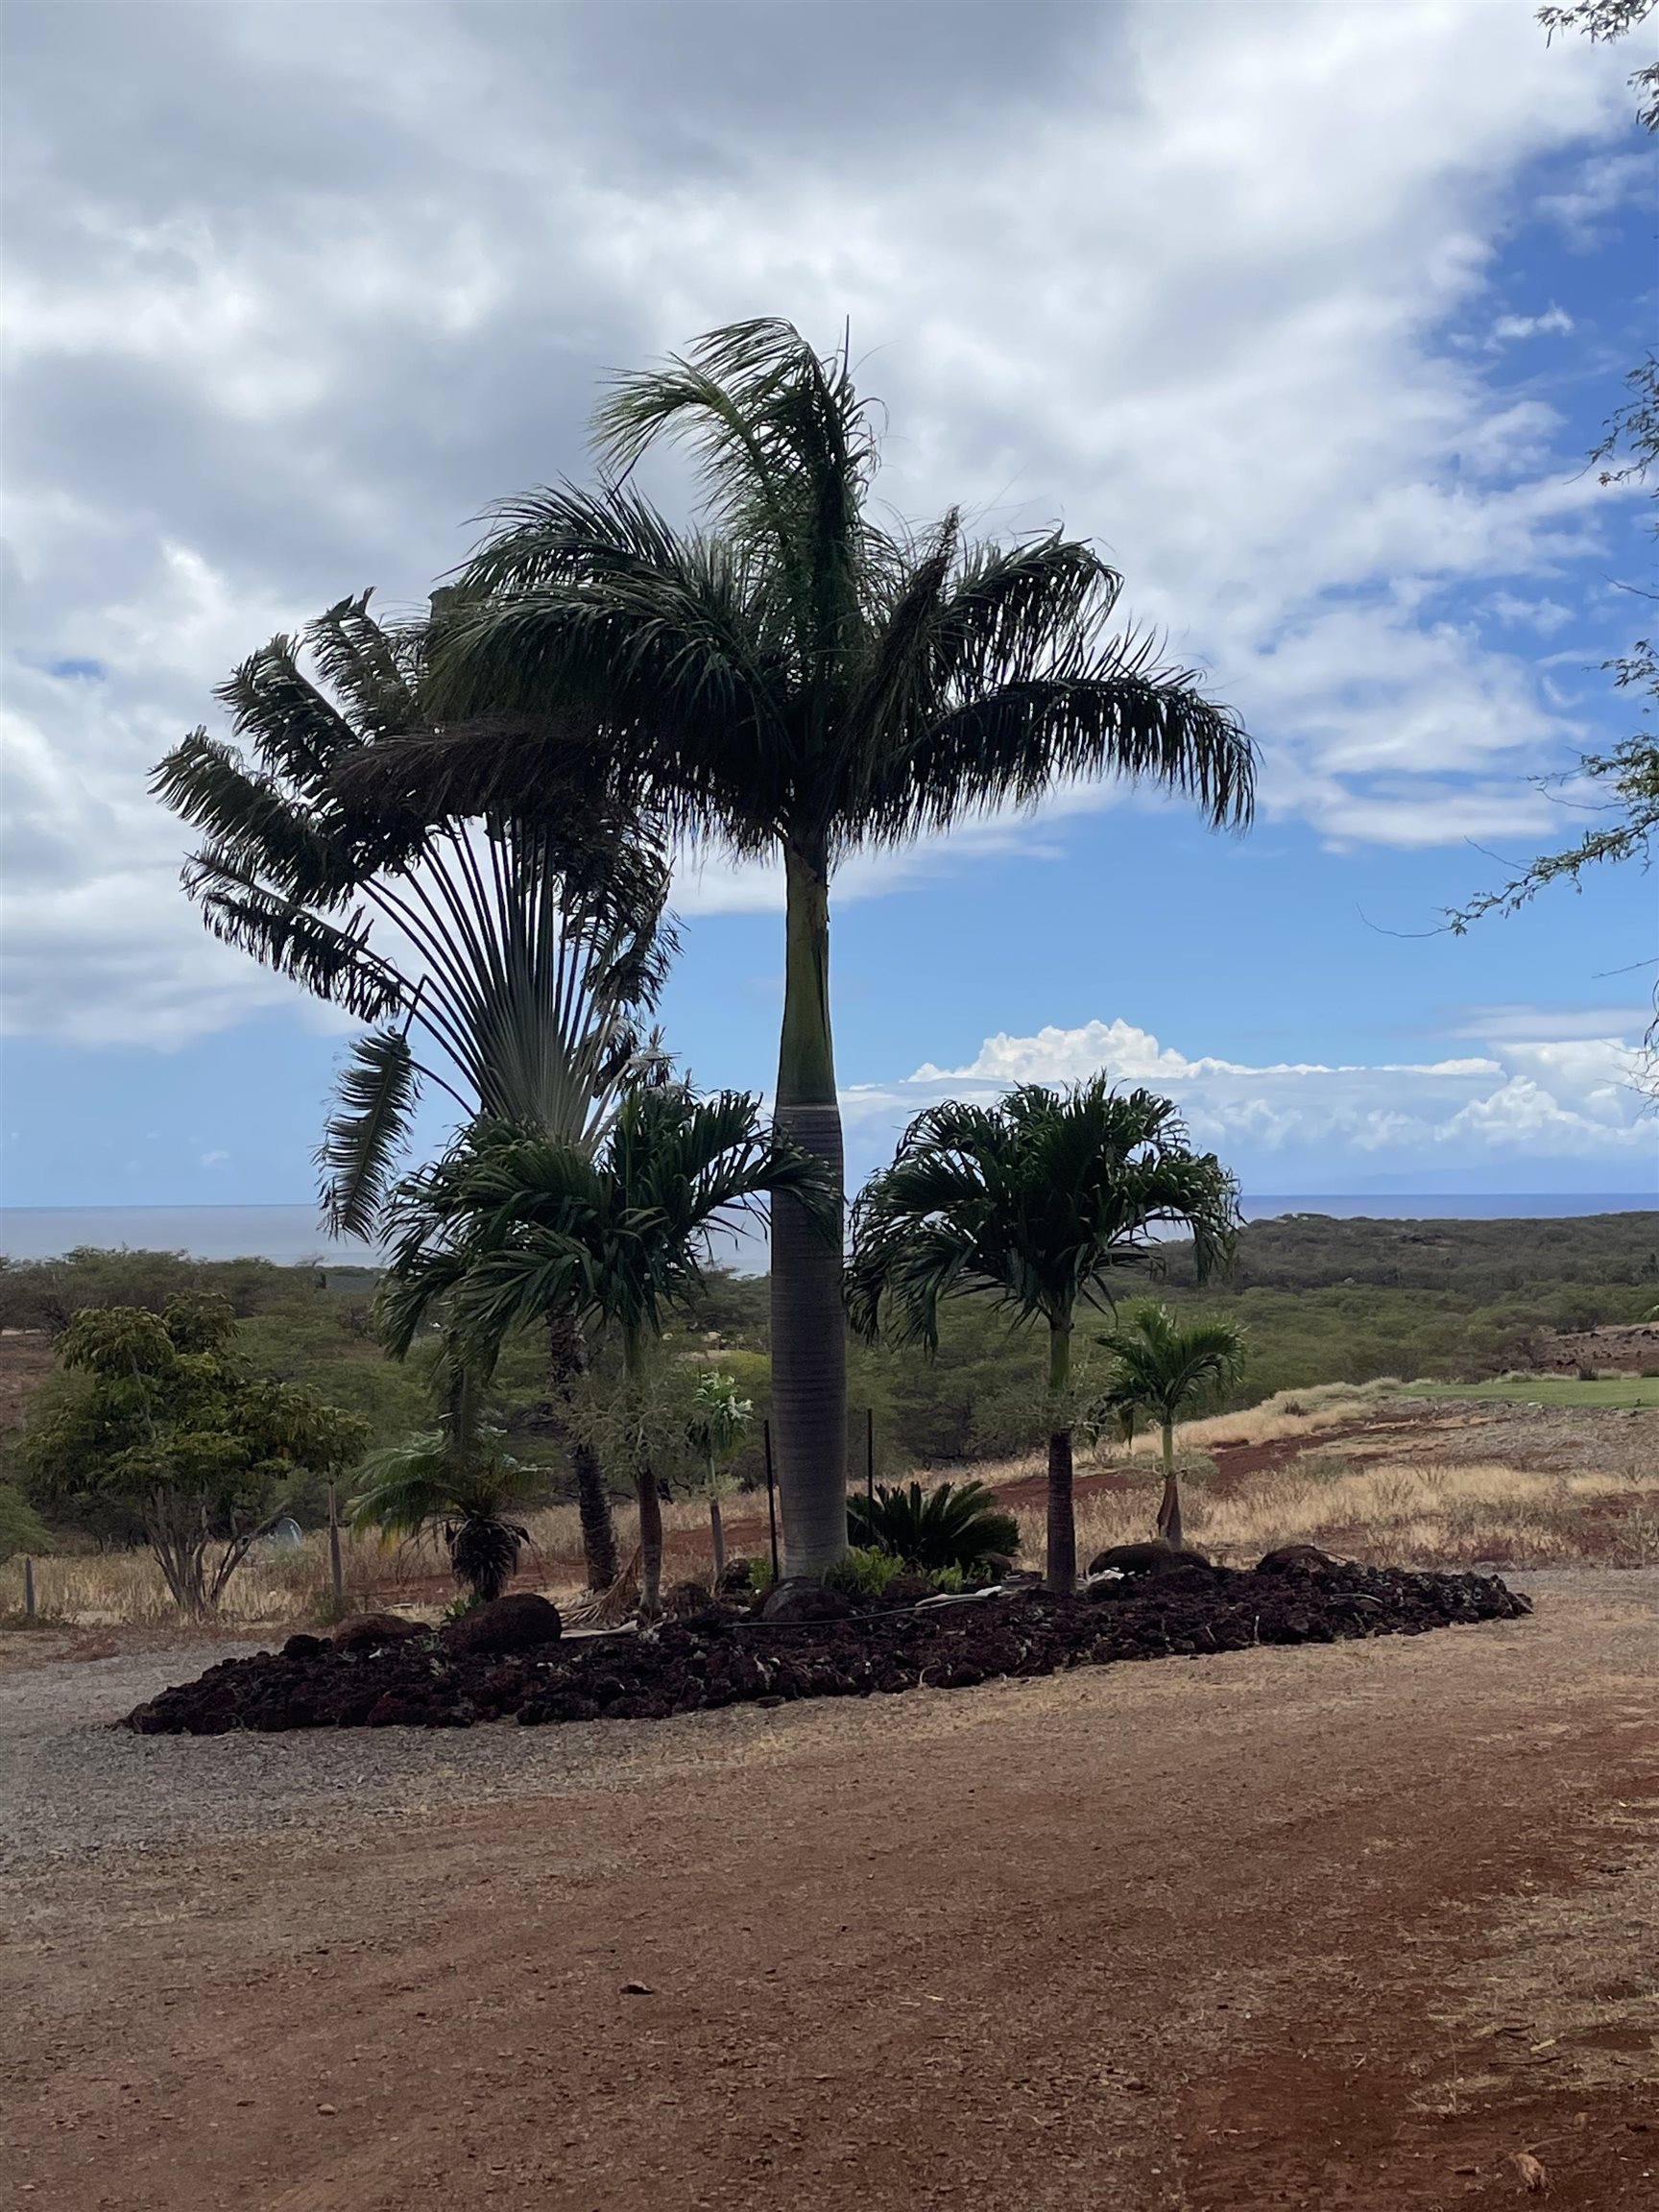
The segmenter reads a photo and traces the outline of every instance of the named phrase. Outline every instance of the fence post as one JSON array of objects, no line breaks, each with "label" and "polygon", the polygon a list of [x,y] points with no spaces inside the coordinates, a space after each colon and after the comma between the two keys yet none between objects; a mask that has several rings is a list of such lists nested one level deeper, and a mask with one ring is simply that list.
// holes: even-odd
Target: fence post
[{"label": "fence post", "polygon": [[767,1489],[771,1560],[774,1583],[781,1579],[781,1572],[774,1467],[769,1419],[763,1421],[763,1440]]},{"label": "fence post", "polygon": [[23,1562],[25,1617],[31,1621],[36,1617],[36,1594],[34,1559],[26,1555]]},{"label": "fence post", "polygon": [[867,1405],[865,1429],[866,1486],[867,1501],[873,1507],[875,1480],[874,1409]]},{"label": "fence post", "polygon": [[338,1515],[337,1483],[332,1478],[328,1484],[328,1529],[330,1573],[333,1606],[337,1614],[344,1610],[344,1577]]}]

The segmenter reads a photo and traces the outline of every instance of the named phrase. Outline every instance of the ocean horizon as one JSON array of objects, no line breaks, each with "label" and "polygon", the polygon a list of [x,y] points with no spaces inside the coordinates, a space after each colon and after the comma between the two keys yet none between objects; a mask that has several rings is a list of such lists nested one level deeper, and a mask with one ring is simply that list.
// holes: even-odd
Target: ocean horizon
[{"label": "ocean horizon", "polygon": [[[0,1256],[12,1261],[48,1260],[80,1246],[179,1251],[204,1262],[255,1256],[279,1264],[375,1265],[380,1249],[360,1239],[330,1239],[311,1206],[272,1204],[236,1206],[131,1206],[47,1208],[0,1208]],[[1393,1192],[1248,1194],[1241,1201],[1246,1220],[1262,1220],[1305,1212],[1339,1218],[1473,1220],[1575,1217],[1659,1210],[1659,1193],[1419,1193]],[[729,1261],[739,1264],[755,1238],[729,1239]]]}]

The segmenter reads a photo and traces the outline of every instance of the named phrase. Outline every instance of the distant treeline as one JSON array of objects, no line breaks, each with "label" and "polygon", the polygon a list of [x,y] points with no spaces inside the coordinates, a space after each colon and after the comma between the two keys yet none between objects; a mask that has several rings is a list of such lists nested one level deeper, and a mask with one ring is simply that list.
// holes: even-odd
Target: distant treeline
[{"label": "distant treeline", "polygon": [[[1187,1310],[1223,1310],[1243,1323],[1251,1344],[1247,1377],[1217,1411],[1289,1388],[1387,1376],[1469,1381],[1531,1364],[1551,1334],[1644,1318],[1659,1308],[1659,1212],[1555,1219],[1397,1221],[1291,1214],[1245,1228],[1231,1276],[1198,1287],[1189,1248],[1174,1243],[1121,1276],[1121,1297],[1154,1294]],[[379,1442],[424,1425],[430,1407],[421,1361],[399,1366],[383,1358],[373,1333],[372,1280],[355,1272],[279,1266],[256,1259],[206,1263],[165,1253],[82,1250],[50,1262],[0,1262],[0,1329],[59,1332],[84,1305],[135,1304],[158,1309],[182,1290],[211,1290],[228,1297],[243,1320],[242,1350],[266,1372],[309,1386],[368,1418]],[[959,1300],[948,1308],[937,1358],[907,1348],[854,1346],[851,1360],[851,1478],[863,1475],[866,1407],[873,1412],[878,1472],[887,1477],[908,1466],[1007,1455],[1032,1447],[1040,1434],[1044,1385],[1041,1348],[989,1307]],[[710,1362],[733,1373],[762,1417],[770,1409],[767,1279],[712,1268],[697,1310],[665,1339],[669,1356]],[[556,1458],[543,1341],[533,1336],[510,1346],[496,1378],[497,1409],[520,1447]],[[1082,1389],[1088,1390],[1094,1334],[1085,1321],[1079,1346]],[[763,1469],[757,1432],[737,1472],[757,1481]]]}]

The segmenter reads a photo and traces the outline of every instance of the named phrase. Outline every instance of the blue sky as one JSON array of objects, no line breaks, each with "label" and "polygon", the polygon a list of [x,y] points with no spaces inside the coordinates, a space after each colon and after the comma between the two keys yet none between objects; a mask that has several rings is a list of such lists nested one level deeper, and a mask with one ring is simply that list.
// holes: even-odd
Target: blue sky
[{"label": "blue sky", "polygon": [[[833,921],[838,1060],[857,1171],[926,1098],[1106,1069],[1168,1089],[1253,1190],[1653,1190],[1655,1143],[1628,1077],[1653,986],[1654,883],[1626,871],[1454,939],[1437,918],[1585,817],[1531,784],[1628,726],[1596,661],[1626,645],[1647,544],[1642,501],[1599,491],[1582,459],[1654,323],[1652,148],[1633,128],[1623,55],[1555,44],[1512,5],[963,8],[942,55],[935,8],[693,5],[331,11],[271,7],[12,9],[7,560],[8,873],[3,1194],[8,1205],[301,1201],[343,1027],[204,936],[175,887],[181,839],[143,794],[145,774],[245,651],[365,582],[408,605],[467,547],[466,519],[491,497],[585,466],[581,430],[599,377],[738,313],[783,312],[831,344],[850,315],[864,383],[889,404],[887,497],[915,516],[961,499],[988,534],[1051,521],[1098,538],[1126,575],[1125,602],[1241,709],[1264,752],[1261,817],[1247,839],[1212,838],[1180,811],[1123,792],[1066,793],[1041,814],[847,868]],[[670,1041],[702,1082],[767,1085],[775,1051],[781,950],[776,882],[711,854],[678,885],[685,945],[664,1006]]]}]

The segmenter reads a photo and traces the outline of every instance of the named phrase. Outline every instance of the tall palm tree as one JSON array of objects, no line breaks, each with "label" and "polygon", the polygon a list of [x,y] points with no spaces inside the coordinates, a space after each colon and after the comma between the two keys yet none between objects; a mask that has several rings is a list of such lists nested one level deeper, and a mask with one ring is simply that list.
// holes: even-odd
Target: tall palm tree
[{"label": "tall palm tree", "polygon": [[[385,626],[370,614],[368,592],[335,605],[298,639],[278,636],[241,665],[218,693],[247,752],[197,729],[158,764],[152,786],[202,838],[182,879],[211,931],[375,1027],[352,1046],[319,1155],[325,1213],[332,1234],[373,1237],[379,1226],[423,1085],[445,1093],[469,1119],[485,1115],[591,1147],[603,1131],[662,981],[675,938],[663,916],[669,876],[661,851],[588,805],[541,811],[534,822],[494,815],[476,828],[356,805],[332,783],[335,767],[373,736],[418,724],[432,625]],[[569,1439],[591,1580],[603,1586],[616,1574],[609,1498],[594,1453]],[[548,1316],[555,1392],[565,1396],[587,1353],[567,1316]]]},{"label": "tall palm tree", "polygon": [[1138,1407],[1157,1418],[1161,1431],[1164,1487],[1157,1522],[1157,1535],[1176,1551],[1183,1547],[1179,1486],[1174,1461],[1174,1424],[1201,1393],[1235,1382],[1242,1372],[1248,1351],[1242,1330],[1228,1321],[1197,1322],[1183,1328],[1166,1305],[1144,1300],[1125,1310],[1118,1326],[1094,1339],[1112,1356],[1113,1366],[1101,1401],[1102,1408],[1120,1413]]},{"label": "tall palm tree", "polygon": [[[436,1312],[453,1329],[464,1358],[489,1365],[509,1333],[550,1312],[571,1310],[584,1322],[614,1327],[621,1336],[625,1387],[637,1397],[645,1392],[648,1362],[667,1311],[697,1293],[709,1237],[768,1196],[793,1195],[826,1235],[835,1214],[835,1194],[819,1162],[788,1138],[763,1129],[756,1097],[733,1092],[699,1100],[681,1083],[634,1087],[624,1097],[596,1153],[497,1124],[476,1126],[443,1162],[406,1183],[397,1206],[398,1236],[382,1296],[391,1348],[404,1352]],[[662,1537],[658,1479],[644,1445],[634,1452],[642,1565],[642,1617],[651,1621],[660,1609]]]},{"label": "tall palm tree", "polygon": [[[1005,544],[971,542],[955,511],[924,531],[887,525],[873,510],[878,442],[845,349],[821,357],[789,323],[765,319],[714,330],[659,371],[620,378],[596,415],[597,450],[616,478],[596,493],[559,485],[501,505],[434,650],[432,704],[445,725],[426,738],[373,745],[350,772],[357,789],[418,811],[529,805],[543,786],[586,774],[613,804],[657,811],[669,828],[781,863],[786,906],[784,996],[776,1100],[778,1122],[843,1177],[830,1001],[829,891],[834,867],[855,850],[893,846],[1004,805],[1030,805],[1067,779],[1115,774],[1190,796],[1213,825],[1244,824],[1253,805],[1254,751],[1235,715],[1202,696],[1190,673],[1160,666],[1148,639],[1112,630],[1121,581],[1091,545],[1051,533]],[[774,1207],[772,1262],[774,1403],[790,1573],[822,1573],[844,1552],[846,1419],[841,1240],[823,1240],[792,1199]],[[702,527],[676,530],[627,481],[637,462],[662,438],[692,448],[705,501]]]},{"label": "tall palm tree", "polygon": [[1142,1089],[1119,1095],[1099,1076],[1068,1090],[1022,1085],[993,1106],[945,1100],[910,1122],[892,1166],[872,1178],[855,1205],[847,1300],[854,1327],[872,1339],[886,1327],[897,1339],[937,1348],[940,1303],[955,1295],[985,1295],[1022,1323],[1039,1323],[1048,1330],[1047,1582],[1053,1590],[1070,1591],[1076,1581],[1071,1396],[1072,1337],[1078,1305],[1110,1307],[1114,1274],[1144,1256],[1158,1229],[1176,1226],[1190,1234],[1200,1280],[1228,1256],[1238,1222],[1238,1187],[1214,1154],[1192,1152],[1173,1104]]}]

